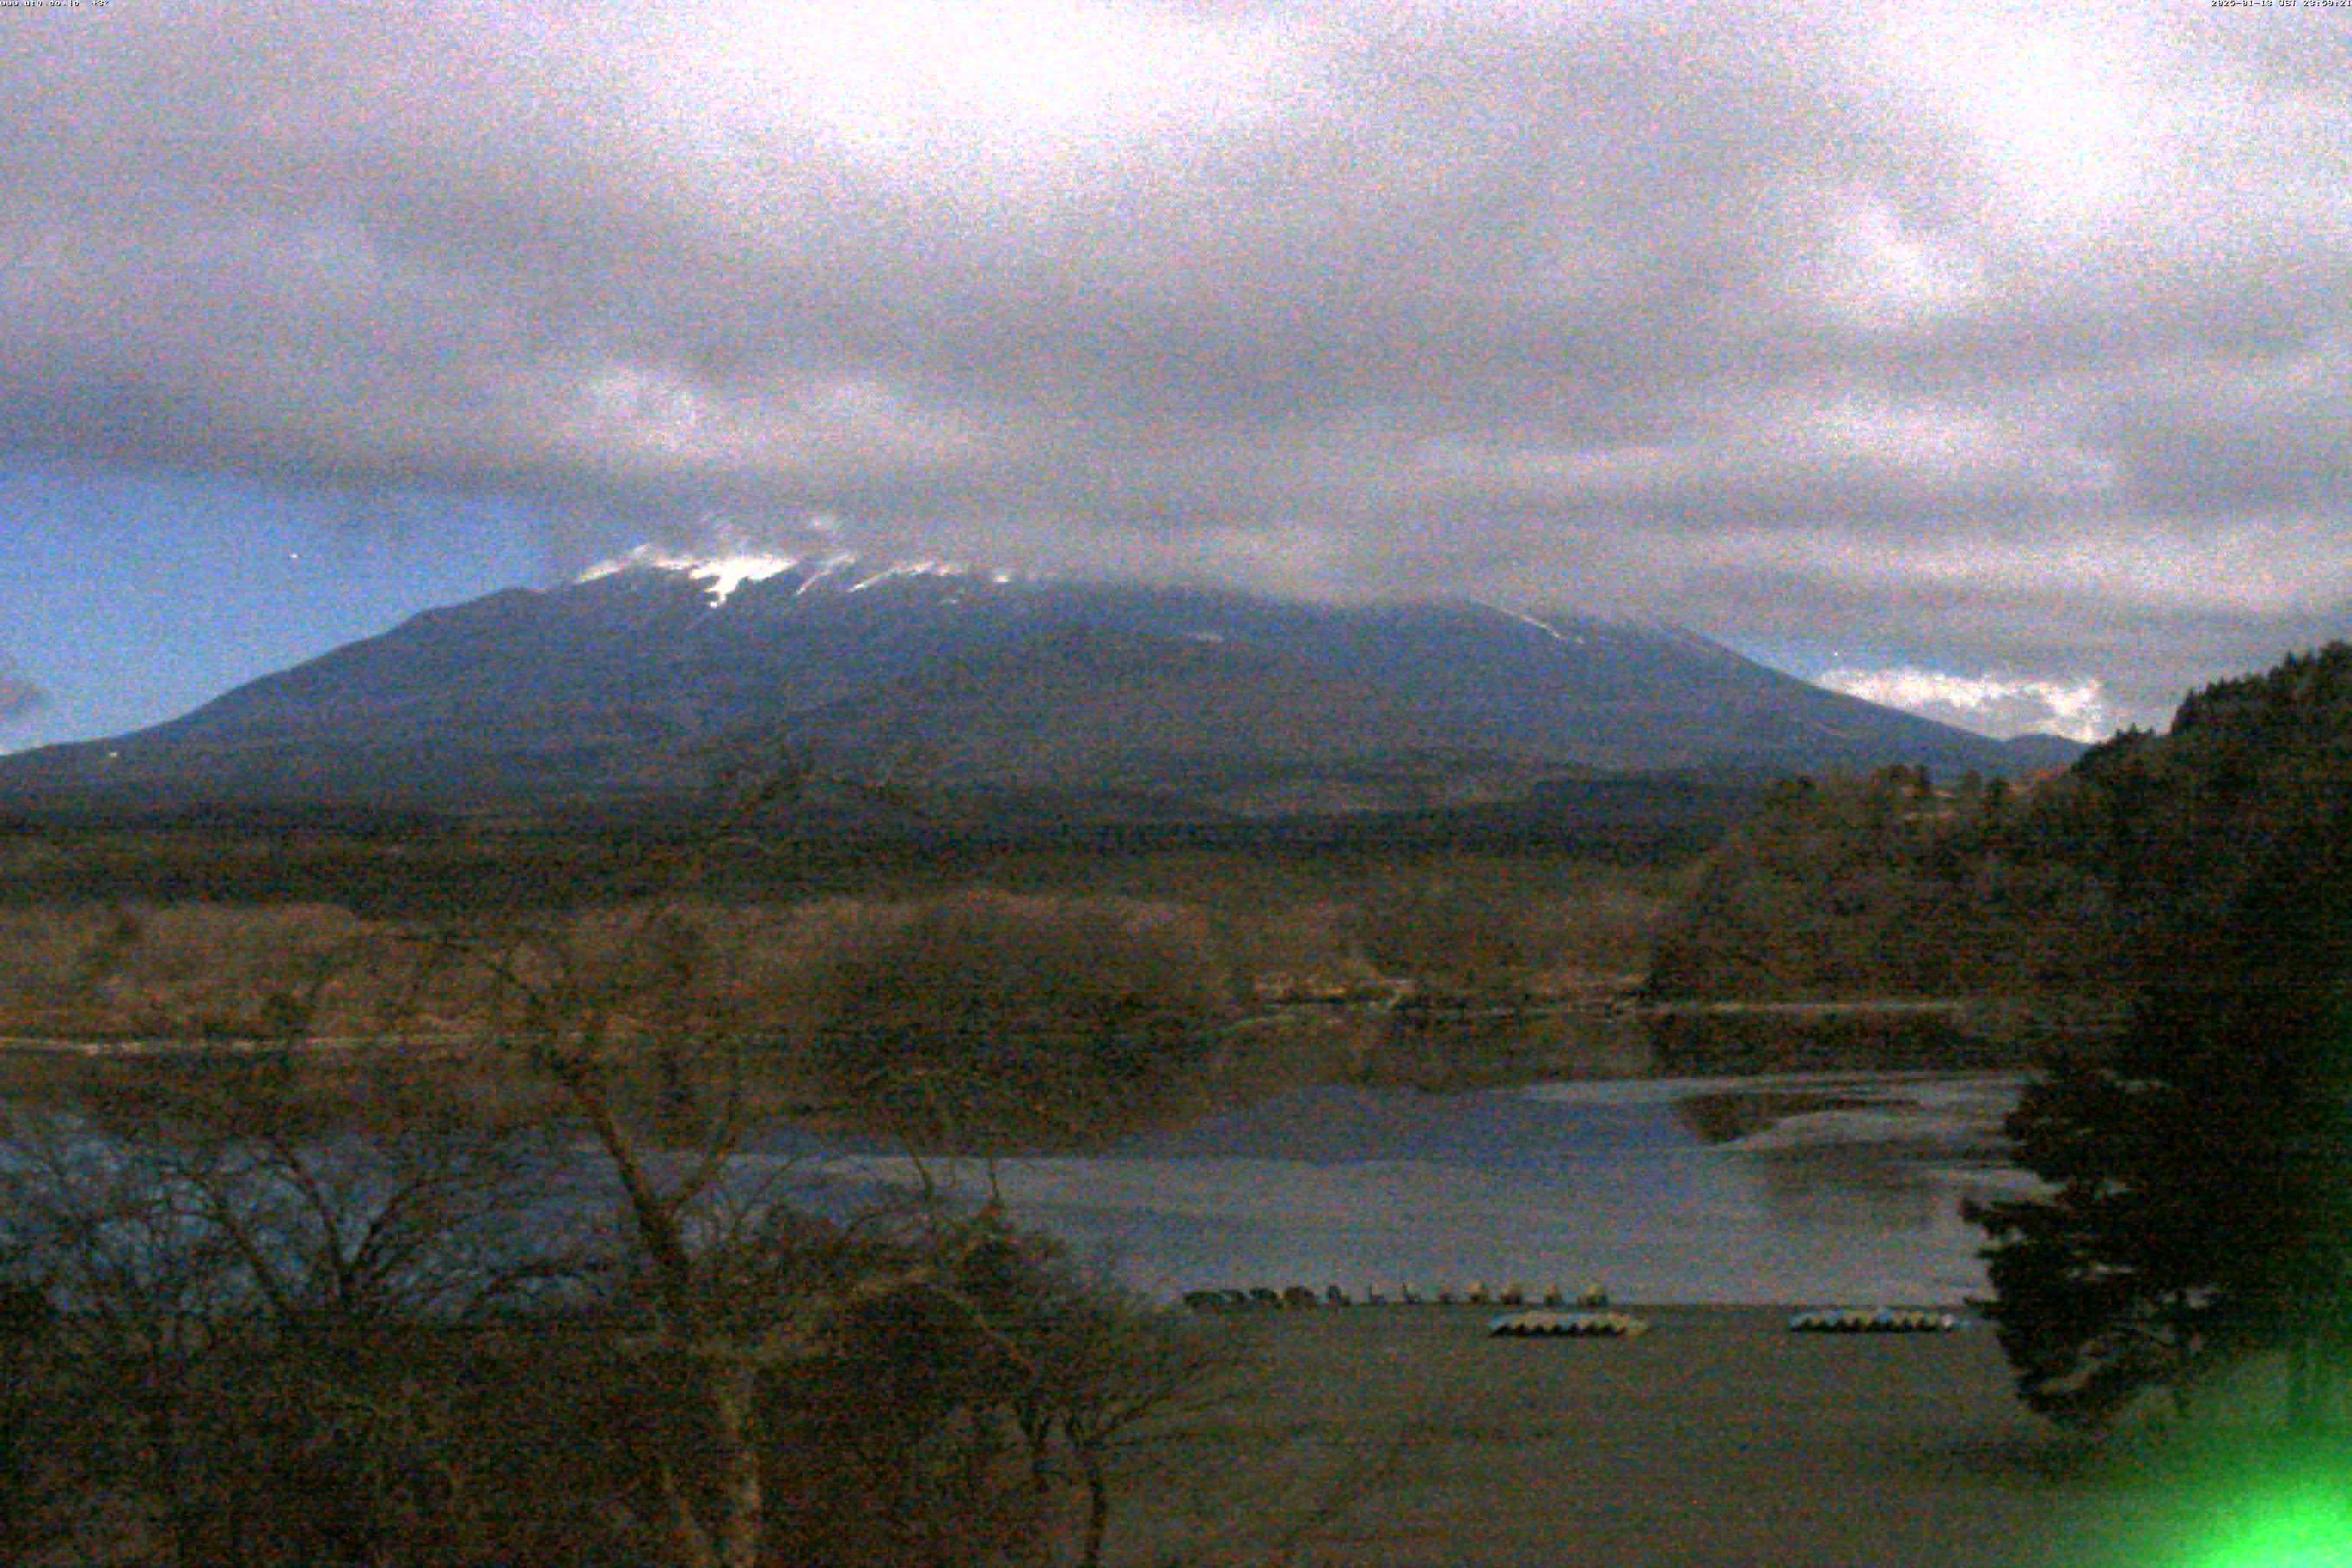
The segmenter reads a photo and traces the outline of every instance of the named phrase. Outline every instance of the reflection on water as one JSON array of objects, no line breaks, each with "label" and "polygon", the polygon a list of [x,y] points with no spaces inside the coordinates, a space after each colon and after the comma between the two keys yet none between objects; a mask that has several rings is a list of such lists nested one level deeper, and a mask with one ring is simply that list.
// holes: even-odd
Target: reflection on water
[{"label": "reflection on water", "polygon": [[1066,1237],[1081,1253],[1108,1258],[1132,1284],[1159,1294],[1223,1286],[1339,1283],[1351,1291],[1458,1289],[1468,1283],[1606,1284],[1621,1300],[1687,1302],[1957,1301],[1985,1289],[1977,1233],[1958,1216],[1960,1198],[2016,1190],[2022,1176],[1999,1163],[1998,1122],[2017,1092],[2013,1076],[1886,1075],[1814,1079],[1664,1080],[1562,1084],[1445,1097],[1338,1087],[1303,1090],[1172,1133],[1144,1136],[1097,1156],[916,1163],[873,1153],[819,1155],[804,1170],[847,1190],[940,1180],[974,1196],[996,1191],[1017,1216]]},{"label": "reflection on water", "polygon": [[1756,1152],[1748,1165],[1758,1178],[1763,1206],[1777,1226],[1861,1222],[1892,1230],[1928,1230],[1951,1199],[1946,1186],[1913,1159],[1886,1147],[1865,1145],[1834,1149],[1801,1148]]}]

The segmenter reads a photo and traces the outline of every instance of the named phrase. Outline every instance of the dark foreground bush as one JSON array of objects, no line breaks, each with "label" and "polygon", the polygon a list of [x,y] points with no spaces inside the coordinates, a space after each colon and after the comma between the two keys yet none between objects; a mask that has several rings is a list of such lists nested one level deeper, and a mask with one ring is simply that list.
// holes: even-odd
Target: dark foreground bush
[{"label": "dark foreground bush", "polygon": [[688,1215],[684,1257],[655,1259],[609,1220],[610,1190],[585,1176],[562,1127],[485,1129],[421,1112],[374,1125],[298,1132],[251,1108],[229,1123],[153,1113],[137,1139],[75,1116],[16,1121],[0,1155],[0,1546],[6,1561],[270,1568],[769,1564],[936,1565],[1096,1556],[1109,1511],[1104,1447],[1131,1423],[1201,1387],[1213,1364],[1169,1317],[1081,1279],[1051,1246],[997,1219],[920,1206],[838,1221],[736,1195]]}]

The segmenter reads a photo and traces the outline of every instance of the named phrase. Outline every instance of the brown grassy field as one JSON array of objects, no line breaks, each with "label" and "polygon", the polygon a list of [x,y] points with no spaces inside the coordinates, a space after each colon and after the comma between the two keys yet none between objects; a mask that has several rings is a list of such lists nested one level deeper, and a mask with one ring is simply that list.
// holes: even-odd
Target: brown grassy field
[{"label": "brown grassy field", "polygon": [[555,895],[489,913],[437,921],[366,916],[332,901],[146,900],[17,905],[0,910],[0,1036],[63,1037],[364,1036],[397,1023],[406,1032],[464,1031],[478,1022],[471,997],[445,980],[417,988],[435,936],[528,931],[599,971],[615,967],[654,921],[691,939],[696,989],[740,1014],[748,1009],[789,1026],[820,1005],[832,972],[887,950],[918,929],[974,947],[958,960],[1034,964],[1034,950],[1076,950],[1116,960],[1143,985],[1175,986],[1246,1010],[1268,1001],[1387,994],[1401,984],[1475,995],[1552,995],[1620,990],[1639,982],[1671,896],[1672,874],[1651,868],[1465,854],[1426,857],[1373,868],[1174,857],[1112,860],[1080,874],[1058,864],[999,866],[999,875],[929,890],[879,886],[855,893],[751,903],[680,898],[575,903]]},{"label": "brown grassy field", "polygon": [[[1302,1083],[1345,1080],[1443,1088],[1641,1071],[1648,1058],[1599,1023],[1598,1001],[1636,984],[1667,900],[1669,875],[1654,869],[1464,854],[1370,868],[1157,857],[1096,867],[1086,879],[1061,864],[1015,863],[1003,879],[911,896],[887,888],[767,904],[673,899],[546,906],[445,921],[387,919],[330,902],[103,902],[0,908],[0,1043],[271,1043],[298,1047],[318,1095],[331,1098],[346,1059],[423,1074],[512,1033],[526,987],[596,1015],[603,1037],[677,1055],[679,1040],[735,1041],[762,1110],[944,1148],[988,1136],[1000,1147],[1078,1147],[1140,1126],[1170,1124]],[[0,1079],[28,1093],[62,1070],[40,1051],[0,1051]],[[940,1084],[1005,1086],[962,1107],[954,1127],[933,1126]],[[488,1083],[513,1078],[495,1047],[458,1067]],[[1438,1014],[1391,1016],[1388,1003],[1415,992],[1439,1000]],[[885,1067],[911,1084],[900,1107],[877,1083]]]},{"label": "brown grassy field", "polygon": [[1133,1565],[1278,1563],[1357,1568],[1569,1568],[1577,1564],[1706,1568],[2101,1568],[2196,1563],[2189,1549],[2206,1526],[2186,1495],[2042,1426],[2014,1401],[1998,1345],[1981,1325],[1942,1335],[1801,1335],[1786,1332],[1784,1312],[1761,1309],[1667,1309],[1643,1312],[1654,1331],[1630,1340],[1489,1340],[1485,1308],[1390,1307],[1237,1315],[1210,1321],[1247,1342],[1253,1366],[1224,1402],[1185,1417],[1132,1452],[1110,1561]]}]

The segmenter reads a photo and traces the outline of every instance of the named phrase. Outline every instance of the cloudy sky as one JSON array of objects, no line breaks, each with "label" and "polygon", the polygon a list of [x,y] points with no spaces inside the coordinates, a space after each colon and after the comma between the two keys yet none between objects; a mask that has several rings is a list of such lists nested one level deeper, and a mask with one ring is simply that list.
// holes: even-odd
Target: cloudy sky
[{"label": "cloudy sky", "polygon": [[1758,5],[1407,0],[909,0],[359,5],[89,0],[0,13],[0,747],[129,729],[422,608],[514,583],[551,584],[638,542],[918,552],[1014,568],[1209,580],[1325,596],[1444,594],[1664,616],[1797,672],[1993,731],[2160,722],[2182,689],[2352,630],[2352,7],[2159,0],[2110,6],[1923,0]]}]

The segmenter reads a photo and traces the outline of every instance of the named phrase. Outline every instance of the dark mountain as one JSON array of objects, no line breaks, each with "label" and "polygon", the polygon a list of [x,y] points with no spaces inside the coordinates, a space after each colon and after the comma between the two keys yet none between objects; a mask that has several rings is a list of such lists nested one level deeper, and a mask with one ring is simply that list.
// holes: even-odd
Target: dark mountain
[{"label": "dark mountain", "polygon": [[876,691],[793,717],[782,732],[829,771],[857,778],[915,771],[932,784],[1108,796],[1130,813],[1198,815],[1201,807],[1234,815],[1397,810],[1523,797],[1536,783],[1574,772],[1540,751],[1467,744],[1459,727],[1374,685],[1252,646],[1106,631],[1080,624],[1010,650],[941,660]]},{"label": "dark mountain", "polygon": [[638,566],[546,592],[512,590],[418,616],[389,632],[245,686],[180,719],[132,735],[0,758],[0,802],[167,810],[201,803],[353,804],[471,811],[692,797],[727,761],[786,746],[852,774],[919,775],[931,787],[1101,796],[1106,811],[1184,816],[1395,808],[1524,797],[1543,782],[1608,773],[1675,771],[1732,777],[1863,769],[1895,762],[2003,774],[2048,765],[2045,756],[1806,685],[1685,632],[1563,613],[1531,618],[1469,601],[1328,606],[1206,589],[1019,580],[925,565],[868,574],[838,559],[790,566],[721,594],[706,574]]}]

